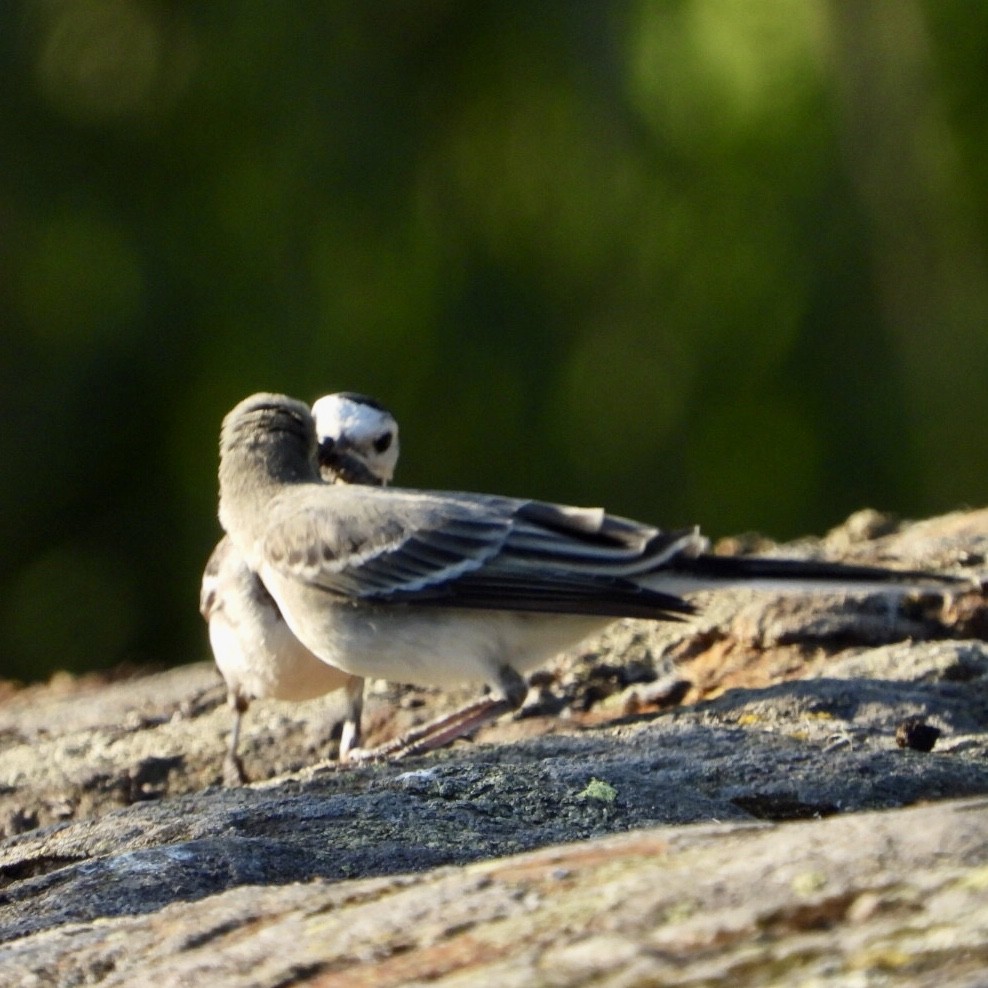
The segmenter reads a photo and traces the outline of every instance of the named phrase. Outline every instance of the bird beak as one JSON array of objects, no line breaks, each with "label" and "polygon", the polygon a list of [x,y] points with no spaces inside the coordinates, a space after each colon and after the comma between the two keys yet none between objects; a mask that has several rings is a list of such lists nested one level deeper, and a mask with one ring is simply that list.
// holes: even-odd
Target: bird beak
[{"label": "bird beak", "polygon": [[328,437],[320,440],[318,447],[318,461],[323,480],[328,483],[343,482],[349,484],[381,486],[381,480],[369,470],[365,463],[354,453],[346,442]]},{"label": "bird beak", "polygon": [[339,459],[338,445],[335,439],[331,437],[327,437],[320,440],[318,444],[318,451],[317,455],[320,468],[328,467],[332,468]]}]

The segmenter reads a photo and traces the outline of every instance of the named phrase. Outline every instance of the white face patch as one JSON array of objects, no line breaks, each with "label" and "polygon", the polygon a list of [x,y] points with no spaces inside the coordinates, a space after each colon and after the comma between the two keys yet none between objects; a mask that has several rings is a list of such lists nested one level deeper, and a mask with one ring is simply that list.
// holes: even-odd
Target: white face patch
[{"label": "white face patch", "polygon": [[399,454],[398,424],[389,412],[339,394],[331,394],[320,398],[312,405],[312,412],[319,441],[331,438],[348,449],[362,461],[369,471],[386,484],[392,479]]}]

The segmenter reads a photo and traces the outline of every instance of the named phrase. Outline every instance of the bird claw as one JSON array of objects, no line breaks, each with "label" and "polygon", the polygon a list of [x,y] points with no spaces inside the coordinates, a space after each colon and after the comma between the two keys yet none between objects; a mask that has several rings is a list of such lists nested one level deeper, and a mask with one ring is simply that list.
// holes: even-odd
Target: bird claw
[{"label": "bird claw", "polygon": [[503,714],[515,710],[517,705],[506,699],[487,697],[410,730],[388,742],[371,749],[353,748],[340,758],[342,763],[353,764],[369,762],[394,761],[434,751],[470,734]]},{"label": "bird claw", "polygon": [[224,760],[223,767],[223,785],[229,788],[235,788],[244,785],[249,781],[243,767],[241,759],[230,752]]}]

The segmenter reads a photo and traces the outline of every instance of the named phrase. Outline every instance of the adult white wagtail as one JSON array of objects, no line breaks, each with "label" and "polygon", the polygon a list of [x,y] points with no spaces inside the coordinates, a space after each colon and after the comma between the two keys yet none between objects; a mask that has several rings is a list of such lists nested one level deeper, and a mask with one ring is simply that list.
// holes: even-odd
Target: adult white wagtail
[{"label": "adult white wagtail", "polygon": [[[339,755],[343,761],[360,742],[363,680],[319,659],[292,634],[272,596],[227,535],[217,545],[208,561],[202,580],[200,610],[208,624],[210,642],[217,665],[227,685],[229,703],[235,716],[223,772],[227,784],[243,783],[245,776],[238,751],[241,720],[252,699],[308,700],[339,689],[345,690],[346,708]],[[392,479],[399,452],[398,427],[391,413],[372,399],[349,391],[322,397],[311,408],[319,441],[318,460],[323,481],[385,485]]]},{"label": "adult white wagtail", "polygon": [[741,584],[784,591],[946,588],[965,581],[919,572],[811,561],[711,555],[697,529],[668,532],[602,511],[491,495],[324,484],[319,477],[316,428],[307,405],[285,396],[261,393],[243,400],[224,418],[220,442],[220,521],[250,569],[258,574],[298,639],[327,664],[353,675],[440,687],[473,681],[488,683],[493,695],[428,727],[428,736],[407,737],[398,754],[435,747],[522,703],[527,691],[522,674],[621,616],[676,621],[695,610],[680,594]]}]

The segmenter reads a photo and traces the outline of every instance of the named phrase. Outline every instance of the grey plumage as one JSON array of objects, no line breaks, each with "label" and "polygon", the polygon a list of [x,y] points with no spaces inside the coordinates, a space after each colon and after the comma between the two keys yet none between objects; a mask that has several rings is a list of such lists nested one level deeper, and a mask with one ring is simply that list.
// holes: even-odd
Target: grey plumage
[{"label": "grey plumage", "polygon": [[811,587],[906,589],[920,584],[949,585],[951,579],[872,568],[761,559],[722,559],[705,553],[706,542],[695,529],[670,532],[604,512],[492,495],[331,486],[319,482],[314,425],[307,406],[284,396],[260,393],[241,402],[225,419],[221,436],[220,519],[249,566],[260,575],[297,637],[322,660],[352,674],[434,686],[483,680],[512,706],[525,695],[520,675],[619,616],[678,620],[694,611],[682,592],[750,582],[798,591]]},{"label": "grey plumage", "polygon": [[[308,700],[336,690],[344,690],[344,724],[339,753],[344,760],[360,740],[363,680],[320,660],[293,635],[279,608],[255,571],[250,568],[229,536],[224,536],[215,548],[204,570],[199,608],[207,622],[213,654],[228,687],[228,700],[235,717],[223,773],[229,783],[245,781],[238,751],[241,718],[252,699]],[[318,464],[324,482],[383,484],[391,479],[398,455],[398,428],[389,412],[373,400],[349,393],[325,396],[314,405],[322,451]]]}]

